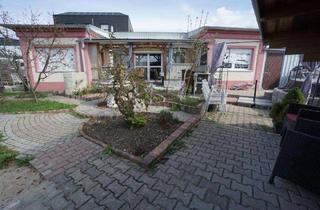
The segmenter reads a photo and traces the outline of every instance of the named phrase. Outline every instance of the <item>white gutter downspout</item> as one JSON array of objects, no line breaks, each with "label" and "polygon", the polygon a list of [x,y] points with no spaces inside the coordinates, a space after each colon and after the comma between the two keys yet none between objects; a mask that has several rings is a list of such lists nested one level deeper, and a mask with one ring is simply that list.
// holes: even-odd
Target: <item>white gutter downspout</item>
[{"label": "white gutter downspout", "polygon": [[262,88],[262,84],[265,71],[265,66],[266,62],[267,52],[263,46],[262,45],[264,53],[263,59],[262,70],[260,77],[259,88],[259,89]]},{"label": "white gutter downspout", "polygon": [[82,72],[87,72],[86,69],[85,61],[84,56],[84,48],[85,48],[84,44],[84,40],[82,38],[79,42],[80,59],[80,61]]}]

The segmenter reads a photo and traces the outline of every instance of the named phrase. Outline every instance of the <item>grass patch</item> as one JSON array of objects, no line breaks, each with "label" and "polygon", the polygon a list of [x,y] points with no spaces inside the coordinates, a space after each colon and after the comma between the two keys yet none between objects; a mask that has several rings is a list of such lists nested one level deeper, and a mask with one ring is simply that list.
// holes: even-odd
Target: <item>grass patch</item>
[{"label": "grass patch", "polygon": [[173,103],[172,105],[171,103],[170,111],[177,112],[175,111],[180,111],[181,109],[181,105],[179,104]]},{"label": "grass patch", "polygon": [[17,154],[16,152],[3,145],[0,145],[0,169],[7,165],[10,161],[12,161],[16,158]]},{"label": "grass patch", "polygon": [[0,113],[9,113],[26,112],[45,111],[54,110],[67,109],[71,109],[75,107],[76,105],[65,104],[63,103],[53,101],[45,100],[41,100],[37,102],[36,102],[32,100],[5,100],[7,101],[3,101],[0,107]]},{"label": "grass patch", "polygon": [[112,147],[112,145],[108,145],[104,148],[103,153],[104,154],[111,155],[113,150]]},{"label": "grass patch", "polygon": [[187,96],[183,98],[180,100],[180,102],[181,104],[189,106],[193,106],[194,107],[198,105],[202,100],[201,100],[198,98],[196,98]]},{"label": "grass patch", "polygon": [[24,92],[18,91],[14,91],[10,92],[2,92],[1,91],[0,96],[5,97],[14,97],[19,95],[23,93]]},{"label": "grass patch", "polygon": [[[17,98],[33,98],[33,96],[31,92],[22,92],[15,97]],[[48,93],[44,92],[37,92],[36,95],[37,98],[46,98],[48,95]]]},{"label": "grass patch", "polygon": [[[7,97],[24,98],[33,98],[33,96],[31,92],[17,91],[13,91],[9,92],[4,92],[0,93],[0,98],[1,96],[3,97]],[[38,98],[44,98],[48,96],[48,93],[44,92],[36,92],[37,99]]]},{"label": "grass patch", "polygon": [[17,157],[15,160],[16,164],[18,164],[16,165],[20,167],[24,166],[28,166],[30,165],[30,161],[31,161],[35,158],[31,155],[25,155],[27,156]]},{"label": "grass patch", "polygon": [[0,131],[0,142],[4,141],[4,136]]},{"label": "grass patch", "polygon": [[172,154],[179,150],[185,146],[185,144],[183,140],[178,140],[176,141],[172,144],[171,144],[167,150],[168,155],[169,154]]},{"label": "grass patch", "polygon": [[69,113],[72,115],[77,118],[81,119],[85,119],[90,117],[84,114],[79,113],[73,110]]}]

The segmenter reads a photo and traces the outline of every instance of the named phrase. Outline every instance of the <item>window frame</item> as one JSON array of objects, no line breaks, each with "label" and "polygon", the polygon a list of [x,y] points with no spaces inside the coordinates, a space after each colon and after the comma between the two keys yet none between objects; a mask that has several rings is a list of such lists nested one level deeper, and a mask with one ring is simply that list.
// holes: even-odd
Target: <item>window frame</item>
[{"label": "window frame", "polygon": [[226,55],[229,51],[230,50],[249,50],[251,51],[251,55],[250,59],[249,66],[248,68],[235,68],[235,64],[237,63],[231,63],[231,67],[223,67],[225,70],[239,72],[245,72],[254,71],[254,64],[256,51],[256,47],[254,46],[241,46],[228,45],[226,51]]},{"label": "window frame", "polygon": [[[151,82],[155,82],[158,80],[150,80],[150,69],[153,68],[160,68],[160,74],[163,74],[163,53],[158,51],[136,51],[138,52],[134,52],[134,67],[137,68],[146,68],[147,70],[147,77],[146,81]],[[151,66],[150,63],[150,54],[160,54],[161,61],[160,64],[162,65],[158,66]],[[136,60],[136,56],[140,54],[147,54],[147,64],[148,65],[144,66],[137,65]]]},{"label": "window frame", "polygon": [[[78,60],[76,50],[76,46],[74,45],[55,45],[55,46],[51,48],[58,48],[68,49],[72,49],[74,53],[73,66],[73,70],[71,71],[49,71],[46,73],[53,73],[51,74],[58,73],[63,73],[74,72],[78,72],[78,68],[77,61]],[[37,49],[40,49],[49,48],[52,46],[46,45],[35,45],[33,48],[32,52],[33,56],[36,56],[36,59],[34,60],[35,64],[35,72],[37,73],[41,73],[41,66],[40,62],[41,62],[39,58]]]}]

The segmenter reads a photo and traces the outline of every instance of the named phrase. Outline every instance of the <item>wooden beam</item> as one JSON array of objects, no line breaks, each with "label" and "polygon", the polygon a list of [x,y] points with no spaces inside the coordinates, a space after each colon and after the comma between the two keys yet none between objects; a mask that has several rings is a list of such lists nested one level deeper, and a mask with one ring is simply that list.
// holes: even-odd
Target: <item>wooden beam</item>
[{"label": "wooden beam", "polygon": [[260,22],[264,22],[281,18],[286,17],[292,17],[310,14],[319,14],[320,12],[320,4],[318,0],[298,0],[294,2],[290,1],[283,1],[279,0],[274,3],[275,4],[269,5],[265,2],[265,6],[260,13]]},{"label": "wooden beam", "polygon": [[304,54],[303,61],[320,61],[320,54]]}]

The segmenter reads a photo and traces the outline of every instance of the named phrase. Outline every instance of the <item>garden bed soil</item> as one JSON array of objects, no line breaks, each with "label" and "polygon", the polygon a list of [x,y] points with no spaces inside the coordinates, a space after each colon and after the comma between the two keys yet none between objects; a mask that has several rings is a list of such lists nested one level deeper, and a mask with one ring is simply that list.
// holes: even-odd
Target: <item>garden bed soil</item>
[{"label": "garden bed soil", "polygon": [[163,126],[159,125],[158,120],[158,116],[155,114],[146,114],[147,119],[147,123],[144,127],[138,128],[132,128],[131,130],[125,121],[122,117],[108,117],[92,119],[87,123],[84,124],[82,128],[85,134],[89,136],[106,145],[112,145],[112,149],[113,148],[123,151],[135,156],[143,156],[147,154],[160,144],[163,141],[172,133],[184,123],[178,122],[174,123],[168,126]]}]

